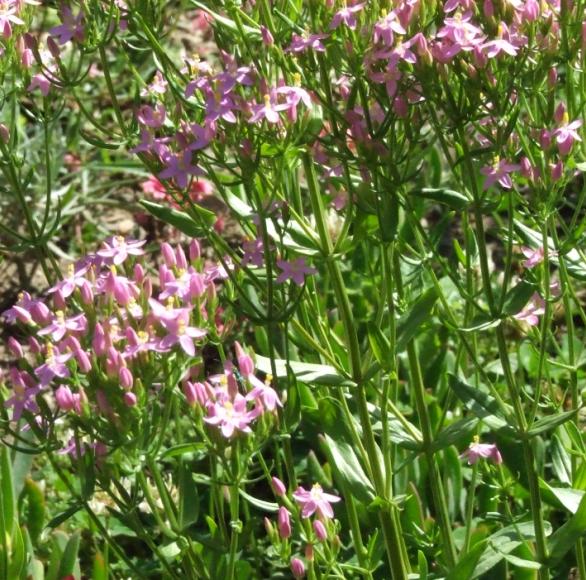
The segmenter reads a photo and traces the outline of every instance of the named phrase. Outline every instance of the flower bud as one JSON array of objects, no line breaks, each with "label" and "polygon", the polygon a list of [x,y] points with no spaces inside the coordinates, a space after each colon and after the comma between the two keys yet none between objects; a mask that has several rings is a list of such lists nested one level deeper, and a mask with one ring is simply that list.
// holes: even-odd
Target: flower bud
[{"label": "flower bud", "polygon": [[186,270],[188,265],[187,263],[187,259],[185,253],[183,249],[180,245],[178,245],[175,251],[175,255],[176,259],[177,267],[183,270]]},{"label": "flower bud", "polygon": [[92,368],[91,361],[86,351],[80,348],[75,351],[74,355],[82,372],[86,373],[90,372],[91,368]]},{"label": "flower bud", "polygon": [[274,476],[273,476],[271,481],[274,492],[277,497],[284,497],[286,494],[286,488],[284,483],[278,478]]},{"label": "flower bud", "polygon": [[327,531],[325,526],[321,520],[316,519],[315,521],[314,519],[313,525],[314,531],[316,536],[319,541],[324,541],[326,540],[328,536]]},{"label": "flower bud", "polygon": [[128,407],[132,407],[136,405],[137,403],[137,399],[136,395],[132,392],[128,391],[124,393],[124,397],[123,398],[124,402]]},{"label": "flower bud", "polygon": [[238,341],[235,341],[235,348],[236,354],[239,370],[242,376],[246,378],[254,372],[254,364],[251,357],[245,353]]},{"label": "flower bud", "polygon": [[274,43],[274,39],[270,31],[265,26],[261,25],[261,36],[263,44],[268,47],[272,46]]},{"label": "flower bud", "polygon": [[172,247],[169,243],[165,242],[161,245],[161,250],[163,258],[167,267],[170,268],[174,268],[177,264],[175,254]]},{"label": "flower bud", "polygon": [[133,383],[133,376],[130,370],[126,367],[121,367],[118,374],[120,383],[123,389],[128,390],[132,389]]},{"label": "flower bud", "polygon": [[134,265],[133,272],[135,281],[139,284],[142,283],[145,277],[145,273],[144,269],[141,264],[137,263]]},{"label": "flower bud", "polygon": [[71,411],[75,406],[76,401],[73,394],[68,386],[62,385],[55,391],[55,400],[59,408],[64,411]]},{"label": "flower bud", "polygon": [[189,247],[189,258],[192,263],[199,259],[201,256],[201,248],[198,240],[197,239],[193,239],[190,244]]},{"label": "flower bud", "polygon": [[547,82],[549,87],[553,89],[557,83],[558,75],[556,67],[552,68],[548,71]]},{"label": "flower bud", "polygon": [[60,49],[58,45],[55,41],[51,36],[48,36],[46,40],[47,47],[50,53],[55,59],[59,59],[60,57]]},{"label": "flower bud", "polygon": [[10,133],[8,127],[5,125],[0,123],[0,140],[6,145],[9,141],[10,137]]},{"label": "flower bud", "polygon": [[308,562],[313,562],[314,558],[314,549],[312,544],[307,544],[305,547],[305,557]]},{"label": "flower bud", "polygon": [[279,509],[277,518],[279,534],[282,539],[288,539],[291,535],[291,526],[289,512],[285,507],[281,506]]},{"label": "flower bud", "polygon": [[88,305],[92,304],[94,300],[94,296],[92,288],[90,282],[84,281],[80,288],[80,293],[83,304]]},{"label": "flower bud", "polygon": [[15,358],[20,359],[24,357],[24,352],[21,344],[15,338],[11,336],[7,341],[7,345],[10,351]]},{"label": "flower bud", "polygon": [[291,571],[295,579],[299,579],[304,578],[306,573],[305,568],[303,561],[296,557],[292,557],[290,564]]}]

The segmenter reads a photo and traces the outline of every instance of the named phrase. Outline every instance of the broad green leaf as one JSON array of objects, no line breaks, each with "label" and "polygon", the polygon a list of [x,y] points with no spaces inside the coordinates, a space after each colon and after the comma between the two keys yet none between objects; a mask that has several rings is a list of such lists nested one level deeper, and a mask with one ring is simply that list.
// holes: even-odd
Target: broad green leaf
[{"label": "broad green leaf", "polygon": [[397,324],[397,342],[396,351],[400,352],[405,349],[409,341],[413,339],[421,330],[422,325],[430,319],[431,313],[438,297],[435,288],[430,288],[423,293],[414,304],[410,307],[409,311],[400,318]]},{"label": "broad green leaf", "polygon": [[468,417],[457,421],[441,431],[434,439],[432,443],[432,450],[436,452],[452,445],[456,445],[463,442],[469,442],[474,434],[478,424],[478,418],[474,417]]},{"label": "broad green leaf", "polygon": [[[296,379],[301,382],[311,384],[313,383],[334,386],[355,386],[355,383],[339,375],[334,367],[327,365],[289,361],[289,366]],[[256,354],[255,360],[256,368],[265,373],[272,374],[271,359]],[[287,365],[287,361],[282,359],[275,359],[276,377],[284,377],[288,376]]]},{"label": "broad green leaf", "polygon": [[454,375],[449,372],[449,384],[457,396],[466,406],[470,410],[478,417],[488,422],[489,418],[493,417],[498,420],[499,428],[506,429],[511,429],[507,422],[506,415],[511,413],[510,408],[502,409],[497,400],[487,393],[479,388],[469,385]]},{"label": "broad green leaf", "polygon": [[577,541],[583,536],[586,531],[586,495],[584,495],[581,500],[576,513],[553,534],[549,540],[548,545],[548,551],[550,555],[548,565],[554,566],[561,562],[567,553],[573,548]]},{"label": "broad green leaf", "polygon": [[22,533],[20,528],[17,524],[12,535],[11,544],[12,542],[11,551],[9,556],[8,569],[8,574],[7,579],[16,579],[20,578],[25,565],[26,551]]},{"label": "broad green leaf", "polygon": [[445,205],[455,210],[461,210],[466,208],[471,202],[471,200],[463,194],[456,191],[444,188],[423,188],[423,189],[413,192],[416,195]]},{"label": "broad green leaf", "polygon": [[503,314],[511,316],[516,314],[522,310],[536,290],[536,286],[533,284],[525,280],[521,280],[517,285],[510,289],[505,297],[503,308]]},{"label": "broad green leaf", "polygon": [[572,482],[572,471],[571,458],[563,443],[561,438],[558,433],[554,433],[551,438],[550,445],[552,460],[552,465],[554,473],[561,483],[570,486]]},{"label": "broad green leaf", "polygon": [[185,529],[197,521],[199,516],[200,500],[197,486],[193,484],[192,475],[186,461],[181,461],[179,468],[179,481],[178,485],[179,499],[179,509],[178,518],[181,529]]},{"label": "broad green leaf", "polygon": [[527,434],[530,438],[540,434],[555,428],[573,418],[578,410],[573,410],[571,411],[563,412],[541,418],[532,425]]},{"label": "broad green leaf", "polygon": [[58,577],[63,578],[73,574],[77,561],[80,542],[80,532],[76,531],[72,535],[67,543],[60,563]]},{"label": "broad green leaf", "polygon": [[140,203],[146,210],[158,219],[176,228],[185,234],[194,238],[206,235],[217,219],[214,213],[199,206],[195,206],[195,210],[202,220],[203,225],[196,222],[188,213],[167,207],[160,204],[145,200],[141,200]]},{"label": "broad green leaf", "polygon": [[574,514],[579,510],[580,503],[585,493],[584,491],[570,488],[563,488],[553,487],[540,478],[539,483],[543,498],[550,503],[556,506],[561,506],[573,514]]},{"label": "broad green leaf", "polygon": [[44,495],[38,484],[31,479],[27,479],[25,483],[25,488],[24,492],[26,496],[28,508],[26,514],[26,523],[30,539],[33,545],[36,545],[39,537],[44,527],[45,513],[46,512]]},{"label": "broad green leaf", "polygon": [[332,467],[339,475],[345,486],[359,502],[370,503],[375,498],[375,491],[370,481],[367,477],[351,445],[342,440],[335,440],[326,433],[325,440],[332,458]]},{"label": "broad green leaf", "polygon": [[4,530],[0,530],[4,532],[9,538],[13,534],[18,525],[16,506],[16,499],[14,492],[12,474],[12,467],[9,449],[0,443],[0,489],[1,493],[0,502],[1,519],[4,524]]}]

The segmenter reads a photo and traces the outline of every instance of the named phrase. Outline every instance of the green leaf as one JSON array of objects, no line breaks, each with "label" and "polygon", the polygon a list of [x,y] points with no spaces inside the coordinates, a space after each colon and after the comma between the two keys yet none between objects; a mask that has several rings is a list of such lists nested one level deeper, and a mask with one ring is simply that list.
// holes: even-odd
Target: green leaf
[{"label": "green leaf", "polygon": [[99,550],[94,557],[92,572],[92,580],[109,580],[109,574],[108,565],[104,556]]},{"label": "green leaf", "polygon": [[72,535],[67,543],[60,563],[58,575],[59,578],[63,578],[70,575],[73,575],[77,560],[80,542],[80,532],[76,531]]},{"label": "green leaf", "polygon": [[185,529],[198,520],[199,515],[200,501],[197,487],[193,482],[192,475],[186,461],[181,461],[179,468],[179,482],[178,486],[179,498],[179,511],[178,518],[181,529]]},{"label": "green leaf", "polygon": [[465,442],[469,442],[476,430],[478,423],[478,418],[474,417],[468,417],[457,421],[441,431],[434,439],[431,448],[434,452],[444,449],[452,445],[456,445]]},{"label": "green leaf", "polygon": [[536,286],[533,284],[525,280],[521,280],[519,283],[508,291],[503,304],[503,313],[509,316],[515,315],[522,310],[536,290]]},{"label": "green leaf", "polygon": [[449,384],[457,396],[466,406],[470,410],[479,418],[485,420],[488,424],[492,418],[498,421],[492,420],[491,426],[498,425],[498,429],[510,430],[506,417],[511,412],[508,407],[505,414],[497,400],[481,389],[473,387],[461,380],[453,374],[449,373]]},{"label": "green leaf", "polygon": [[527,437],[533,437],[540,434],[555,428],[573,418],[577,412],[577,410],[567,411],[568,412],[559,413],[542,418],[535,422],[527,432]]},{"label": "green leaf", "polygon": [[455,210],[461,210],[466,208],[471,202],[465,195],[456,191],[444,188],[423,188],[423,189],[413,192],[416,195],[445,205]]},{"label": "green leaf", "polygon": [[409,341],[413,339],[421,330],[422,325],[429,320],[432,310],[438,297],[435,288],[430,288],[422,294],[405,315],[401,316],[397,324],[397,353],[405,349]]},{"label": "green leaf", "polygon": [[0,489],[1,493],[0,502],[0,519],[4,525],[0,524],[0,531],[10,538],[18,526],[16,506],[16,499],[14,492],[12,474],[12,467],[9,449],[0,443]]},{"label": "green leaf", "polygon": [[252,505],[263,511],[273,513],[279,511],[279,505],[276,503],[263,500],[257,498],[247,493],[241,488],[239,488],[239,494],[245,499]]},{"label": "green leaf", "polygon": [[368,338],[374,356],[384,370],[388,370],[392,367],[393,354],[391,351],[389,341],[378,325],[371,321],[368,324]]},{"label": "green leaf", "polygon": [[582,499],[585,493],[584,491],[570,488],[559,488],[550,486],[548,483],[541,479],[540,478],[539,484],[544,500],[557,507],[561,506],[573,514],[575,514],[578,510]]},{"label": "green leaf", "polygon": [[209,229],[214,225],[216,218],[214,213],[199,206],[194,206],[194,210],[200,217],[204,225],[197,223],[188,213],[170,208],[147,200],[141,200],[140,203],[146,210],[158,219],[176,228],[190,237],[198,237],[206,235]]},{"label": "green leaf", "polygon": [[331,455],[332,463],[332,467],[339,475],[345,486],[356,500],[365,503],[369,503],[375,498],[375,491],[370,481],[365,474],[355,453],[351,445],[342,440],[335,440],[326,433],[325,441]]},{"label": "green leaf", "polygon": [[562,562],[565,556],[574,546],[578,540],[583,536],[586,531],[586,495],[584,495],[581,500],[576,513],[551,536],[548,543],[548,551],[550,555],[548,562],[548,566],[554,566]]},{"label": "green leaf", "polygon": [[75,514],[83,508],[82,504],[78,502],[72,504],[69,508],[65,510],[53,518],[46,526],[53,529],[57,527],[69,519]]},{"label": "green leaf", "polygon": [[21,529],[17,524],[14,530],[12,537],[12,542],[11,551],[8,564],[8,574],[7,579],[16,579],[20,578],[25,565],[26,551]]},{"label": "green leaf", "polygon": [[[305,363],[297,361],[288,361],[281,359],[275,359],[276,377],[287,377],[288,373],[287,366],[289,366],[296,379],[301,382],[311,384],[313,383],[334,386],[356,386],[355,383],[339,375],[339,374],[333,366],[310,363]],[[255,360],[256,368],[261,371],[268,374],[272,374],[271,358],[256,355]]]}]

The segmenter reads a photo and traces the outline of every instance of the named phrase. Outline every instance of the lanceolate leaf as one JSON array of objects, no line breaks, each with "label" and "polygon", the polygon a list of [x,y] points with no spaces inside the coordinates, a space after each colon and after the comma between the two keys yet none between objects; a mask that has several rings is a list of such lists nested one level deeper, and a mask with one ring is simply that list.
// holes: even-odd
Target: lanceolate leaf
[{"label": "lanceolate leaf", "polygon": [[586,495],[584,495],[575,514],[552,535],[548,543],[548,551],[550,555],[548,565],[554,566],[563,561],[565,556],[574,546],[579,538],[581,538],[586,532]]}]

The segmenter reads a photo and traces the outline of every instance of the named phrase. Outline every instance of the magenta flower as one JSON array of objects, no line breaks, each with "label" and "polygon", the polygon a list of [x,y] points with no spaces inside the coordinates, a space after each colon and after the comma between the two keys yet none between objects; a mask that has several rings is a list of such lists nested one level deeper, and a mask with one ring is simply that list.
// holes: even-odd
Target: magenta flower
[{"label": "magenta flower", "polygon": [[40,379],[40,387],[47,387],[55,377],[62,378],[67,378],[70,374],[69,370],[65,363],[72,357],[71,353],[60,354],[58,350],[49,343],[47,345],[47,349],[45,363],[35,369],[35,375]]},{"label": "magenta flower", "polygon": [[53,340],[57,342],[61,340],[68,331],[79,332],[84,332],[87,327],[87,320],[84,314],[80,314],[66,319],[64,315],[63,311],[57,311],[52,321],[48,326],[38,331],[39,336],[43,336],[50,335]]},{"label": "magenta flower", "polygon": [[104,242],[104,246],[103,249],[97,251],[97,255],[103,258],[108,258],[108,263],[112,263],[115,265],[121,265],[130,255],[137,256],[144,255],[145,252],[142,248],[146,242],[145,241],[131,240],[127,240],[121,236],[113,236]]},{"label": "magenta flower", "polygon": [[204,421],[211,425],[219,426],[224,437],[229,439],[234,435],[235,431],[240,431],[244,433],[251,433],[249,425],[258,415],[256,411],[247,411],[247,400],[241,395],[237,393],[232,403],[228,398],[221,402],[217,402],[208,408],[209,416],[204,418]]},{"label": "magenta flower", "polygon": [[88,266],[75,267],[72,263],[68,267],[67,274],[64,278],[48,290],[48,293],[53,293],[60,291],[62,296],[65,298],[69,297],[75,291],[76,287],[81,287],[87,282],[85,275],[88,269]]},{"label": "magenta flower", "polygon": [[[544,248],[541,246],[535,249],[524,246],[520,248],[522,252],[527,259],[523,262],[523,266],[528,269],[533,268],[544,260]],[[554,251],[549,251],[549,256],[554,257],[557,253]]]},{"label": "magenta flower", "polygon": [[479,437],[475,436],[473,441],[467,450],[462,453],[460,457],[468,459],[468,464],[472,465],[482,458],[487,459],[491,459],[494,463],[498,465],[502,463],[502,457],[496,445],[494,444],[483,444],[479,442]]},{"label": "magenta flower", "polygon": [[191,356],[195,356],[195,350],[194,339],[198,339],[208,334],[206,330],[194,327],[188,326],[185,318],[181,317],[174,321],[168,321],[163,323],[169,333],[159,342],[159,348],[165,351],[171,349],[174,345],[178,344],[187,355]]},{"label": "magenta flower", "polygon": [[262,408],[273,412],[277,406],[282,407],[283,405],[277,393],[270,385],[270,379],[268,376],[265,384],[254,375],[250,373],[247,378],[254,388],[246,395],[246,399],[250,401],[255,401],[260,404]]},{"label": "magenta flower", "polygon": [[484,182],[483,189],[486,190],[494,184],[498,182],[504,189],[511,189],[513,184],[509,174],[520,169],[519,165],[509,163],[505,160],[501,160],[497,157],[492,165],[483,167],[480,172],[487,177]]},{"label": "magenta flower", "polygon": [[582,140],[577,130],[582,126],[582,121],[578,119],[570,123],[568,117],[567,113],[564,113],[562,124],[552,134],[556,139],[556,140],[560,154],[565,155],[569,153],[575,141],[581,142]]},{"label": "magenta flower", "polygon": [[191,151],[187,150],[181,153],[173,154],[168,153],[163,156],[163,162],[167,167],[156,176],[167,180],[174,179],[178,187],[182,189],[187,187],[189,176],[198,176],[203,175],[203,171],[191,161],[192,155]]},{"label": "magenta flower", "polygon": [[252,115],[249,120],[249,123],[256,123],[265,119],[269,123],[275,124],[280,121],[279,112],[287,109],[290,107],[285,104],[278,104],[275,90],[270,92],[272,94],[265,94],[263,98],[263,104],[256,104],[251,107]]},{"label": "magenta flower", "polygon": [[70,7],[64,4],[61,5],[60,13],[62,24],[50,29],[49,33],[53,36],[58,37],[59,43],[62,45],[74,39],[80,42],[84,40],[84,36],[83,13],[80,11],[77,16],[74,16]]},{"label": "magenta flower", "polygon": [[244,254],[241,261],[241,266],[252,265],[256,267],[262,267],[264,260],[264,252],[263,239],[260,237],[254,240],[250,240],[243,242],[243,246]]},{"label": "magenta flower", "polygon": [[291,43],[285,52],[290,52],[296,54],[302,53],[310,49],[316,52],[325,52],[326,48],[321,41],[327,38],[328,34],[313,34],[301,36],[293,33]]},{"label": "magenta flower", "polygon": [[276,283],[282,283],[290,279],[300,287],[304,284],[306,275],[311,275],[317,273],[317,269],[306,265],[305,258],[300,257],[290,263],[284,260],[277,260],[277,265],[282,271],[276,279]]},{"label": "magenta flower", "polygon": [[23,411],[37,412],[38,408],[35,399],[36,395],[40,392],[39,386],[34,384],[32,377],[25,371],[20,371],[13,366],[10,370],[10,376],[13,395],[4,402],[5,408],[12,408],[12,421],[18,421],[21,417]]},{"label": "magenta flower", "polygon": [[330,519],[334,517],[334,513],[331,504],[341,501],[340,497],[331,494],[325,493],[319,483],[315,483],[309,491],[300,486],[293,494],[293,497],[302,508],[301,514],[303,518],[308,518],[316,512],[321,519]]},{"label": "magenta flower", "polygon": [[355,14],[361,11],[365,5],[365,3],[360,3],[353,6],[347,6],[342,9],[335,14],[329,26],[330,30],[338,28],[342,24],[344,24],[353,31],[356,28],[357,22]]}]

